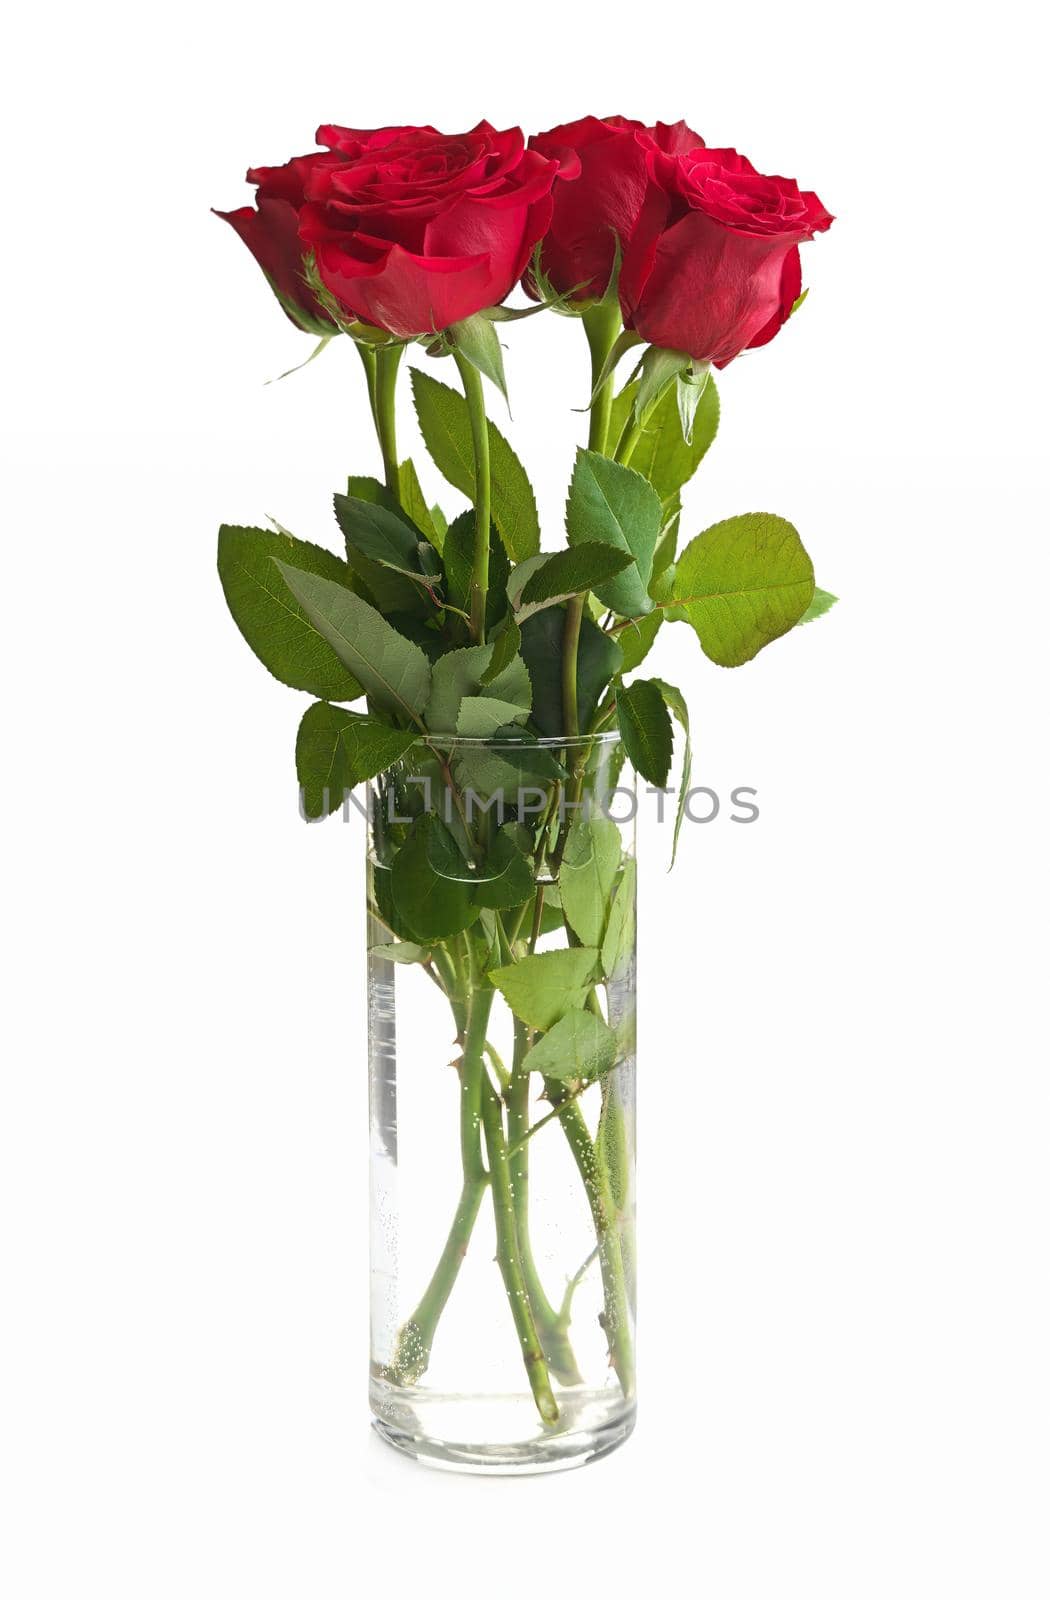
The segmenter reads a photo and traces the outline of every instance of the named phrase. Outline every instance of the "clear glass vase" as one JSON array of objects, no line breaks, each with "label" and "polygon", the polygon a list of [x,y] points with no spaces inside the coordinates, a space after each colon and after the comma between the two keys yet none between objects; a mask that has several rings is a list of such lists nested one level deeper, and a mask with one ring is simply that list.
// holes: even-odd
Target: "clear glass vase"
[{"label": "clear glass vase", "polygon": [[391,1444],[429,1463],[476,1471],[537,1472],[573,1466],[610,1450],[630,1434],[635,1414],[634,1325],[635,934],[634,787],[617,734],[569,740],[428,740],[369,786],[368,926],[371,1152],[371,1403],[377,1429]]}]

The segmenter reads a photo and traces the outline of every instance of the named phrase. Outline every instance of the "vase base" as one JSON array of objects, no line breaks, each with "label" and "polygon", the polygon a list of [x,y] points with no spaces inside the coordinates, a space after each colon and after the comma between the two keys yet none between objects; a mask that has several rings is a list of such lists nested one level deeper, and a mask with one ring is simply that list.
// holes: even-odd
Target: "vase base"
[{"label": "vase base", "polygon": [[[428,1397],[408,1405],[400,1398],[392,1405],[387,1395],[381,1400],[382,1413],[373,1392],[373,1425],[379,1436],[396,1449],[429,1467],[485,1475],[532,1475],[569,1470],[610,1453],[629,1437],[635,1425],[635,1405],[620,1401],[613,1410],[607,1390],[587,1397],[577,1391],[563,1410],[565,1426],[524,1438],[493,1439],[490,1432],[499,1432],[498,1415],[505,1406],[520,1410],[517,1397],[484,1401],[487,1422],[496,1421],[496,1428],[478,1428],[474,1435],[491,1435],[484,1444],[447,1437],[446,1430],[458,1410],[468,1423],[482,1420],[469,1414],[481,1411],[481,1401]],[[426,1425],[437,1420],[437,1410],[443,1429],[440,1437]]]}]

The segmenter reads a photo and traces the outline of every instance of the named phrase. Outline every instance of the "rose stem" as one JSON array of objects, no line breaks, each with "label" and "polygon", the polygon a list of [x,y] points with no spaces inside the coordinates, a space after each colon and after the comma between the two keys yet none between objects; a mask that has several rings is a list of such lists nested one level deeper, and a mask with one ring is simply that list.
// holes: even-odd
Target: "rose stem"
[{"label": "rose stem", "polygon": [[514,1052],[511,1076],[504,1097],[507,1107],[508,1158],[515,1222],[523,1276],[541,1344],[552,1372],[563,1384],[580,1384],[582,1380],[567,1332],[567,1319],[563,1322],[548,1300],[539,1278],[532,1251],[528,1217],[529,1199],[528,1177],[529,1159],[529,1068],[523,1064],[528,1046],[527,1031],[520,1019],[514,1018]]},{"label": "rose stem", "polygon": [[[577,683],[577,657],[586,593],[572,597],[568,602],[562,641],[562,689],[565,732],[569,738],[579,735]],[[614,297],[596,301],[583,314],[582,321],[590,352],[592,391],[595,390],[620,331],[621,321],[618,300]],[[606,452],[613,399],[613,383],[611,373],[593,395],[589,423],[588,448],[599,453]]]},{"label": "rose stem", "polygon": [[[599,1159],[579,1106],[570,1102],[560,1120],[585,1187],[597,1236],[605,1305],[603,1324],[612,1363],[625,1397],[630,1399],[634,1388],[633,1355],[623,1262],[616,1222],[616,1214],[608,1178]],[[563,1105],[572,1097],[559,1081],[545,1077],[546,1096],[556,1108]]]},{"label": "rose stem", "polygon": [[403,344],[378,347],[376,355],[375,398],[374,412],[377,433],[382,454],[386,488],[400,501],[400,483],[397,452],[395,398],[398,369],[404,348]]},{"label": "rose stem", "polygon": [[468,408],[474,453],[476,521],[470,596],[471,629],[476,643],[485,643],[487,595],[488,588],[491,505],[488,427],[481,374],[459,351],[453,351],[454,357],[461,376]]},{"label": "rose stem", "polygon": [[392,1369],[396,1382],[414,1382],[426,1371],[437,1323],[445,1307],[463,1261],[489,1177],[484,1166],[481,1143],[481,1093],[485,1081],[483,1054],[489,1018],[495,992],[491,986],[475,984],[471,991],[468,1021],[460,1065],[460,1134],[463,1170],[463,1185],[447,1240],[435,1271],[415,1311],[400,1329]]},{"label": "rose stem", "polygon": [[376,404],[376,351],[374,346],[361,342],[354,341],[365,372],[371,413],[378,435],[378,422]]},{"label": "rose stem", "polygon": [[488,1151],[497,1239],[497,1256],[535,1403],[543,1421],[551,1425],[558,1421],[559,1413],[524,1280],[515,1224],[513,1189],[506,1149],[500,1101],[487,1077],[482,1078],[482,1109],[486,1146]]}]

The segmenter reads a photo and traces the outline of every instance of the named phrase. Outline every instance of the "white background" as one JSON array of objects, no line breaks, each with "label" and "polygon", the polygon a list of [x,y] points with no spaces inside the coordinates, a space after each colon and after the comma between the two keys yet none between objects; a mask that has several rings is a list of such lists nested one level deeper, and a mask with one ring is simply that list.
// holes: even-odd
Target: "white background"
[{"label": "white background", "polygon": [[[976,16],[946,5],[433,7],[57,4],[21,12],[7,41],[3,381],[13,470],[4,493],[7,999],[0,1165],[1,1586],[9,1600],[326,1597],[421,1591],[630,1595],[651,1585],[728,1600],[1041,1597],[1048,1593],[1048,1183],[1044,907],[1046,536],[1035,454],[1045,448],[1046,198],[1039,58],[1016,3]],[[701,782],[759,788],[761,821],[689,828],[674,877],[664,873],[667,831],[646,831],[641,980],[641,1421],[632,1443],[605,1462],[557,1479],[482,1481],[424,1472],[371,1438],[366,1411],[366,1145],[360,834],[355,826],[305,829],[297,818],[291,749],[303,700],[267,678],[230,623],[213,570],[215,525],[275,515],[303,536],[335,542],[328,497],[347,471],[376,467],[355,357],[345,346],[280,385],[263,385],[311,348],[281,317],[245,250],[207,208],[243,203],[242,169],[310,149],[318,121],[550,124],[591,111],[677,118],[818,190],[839,221],[804,253],[810,300],[776,342],[724,373],[722,431],[690,494],[688,529],[749,508],[794,519],[840,607],[737,673],[712,668],[685,627],[666,630],[654,661],[690,692]],[[580,330],[551,315],[508,333],[515,441],[533,471],[552,544],[587,385]]]}]

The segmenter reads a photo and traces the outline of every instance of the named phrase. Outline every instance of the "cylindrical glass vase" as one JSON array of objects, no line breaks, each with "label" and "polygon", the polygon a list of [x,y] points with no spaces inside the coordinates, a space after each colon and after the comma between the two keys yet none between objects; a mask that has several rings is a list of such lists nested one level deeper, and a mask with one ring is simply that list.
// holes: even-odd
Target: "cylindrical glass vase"
[{"label": "cylindrical glass vase", "polygon": [[634,1322],[635,936],[634,786],[617,734],[599,734],[573,740],[428,739],[369,786],[368,971],[372,1164],[371,1403],[377,1429],[391,1444],[429,1463],[477,1471],[536,1472],[573,1466],[616,1447],[632,1430],[635,1408]]}]

